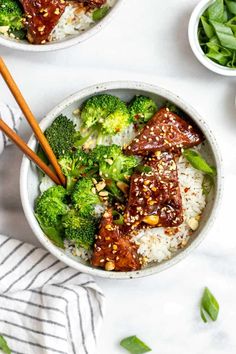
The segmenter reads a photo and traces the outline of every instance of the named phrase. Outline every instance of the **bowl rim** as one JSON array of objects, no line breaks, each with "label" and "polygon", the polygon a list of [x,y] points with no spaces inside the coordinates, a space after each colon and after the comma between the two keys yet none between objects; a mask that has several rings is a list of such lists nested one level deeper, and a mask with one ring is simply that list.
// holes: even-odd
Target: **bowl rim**
[{"label": "bowl rim", "polygon": [[201,0],[194,9],[191,15],[188,26],[188,37],[191,49],[198,60],[203,65],[208,69],[218,74],[225,76],[229,76],[233,77],[236,76],[236,69],[234,69],[222,66],[216,63],[206,56],[201,48],[199,43],[197,29],[198,31],[198,26],[200,18],[203,13],[215,0]]},{"label": "bowl rim", "polygon": [[42,45],[34,45],[26,42],[26,43],[21,40],[18,41],[10,39],[3,35],[0,35],[0,45],[16,50],[30,52],[46,52],[55,51],[68,48],[87,40],[92,37],[105,27],[111,21],[125,1],[126,0],[117,0],[113,7],[112,7],[107,15],[92,27],[84,32],[71,38],[70,36],[66,39],[59,41],[50,42],[46,44]]},{"label": "bowl rim", "polygon": [[[58,248],[45,236],[38,223],[35,217],[27,197],[27,177],[30,166],[30,162],[27,157],[23,156],[20,172],[20,193],[22,205],[26,218],[33,232],[44,247],[57,258],[66,264],[82,272],[88,273],[94,276],[111,279],[130,279],[148,276],[165,270],[176,264],[193,251],[201,242],[205,237],[216,216],[222,198],[223,186],[223,163],[217,143],[211,130],[208,125],[193,108],[177,95],[162,87],[145,83],[134,81],[114,81],[93,85],[82,89],[68,97],[56,106],[44,117],[40,123],[40,127],[44,130],[49,124],[53,118],[60,114],[62,110],[74,103],[76,100],[83,99],[89,96],[106,90],[119,89],[141,90],[145,92],[162,96],[171,101],[187,112],[203,131],[211,147],[216,162],[217,170],[217,180],[213,205],[210,217],[206,222],[201,232],[195,240],[179,254],[161,264],[157,264],[149,268],[145,268],[138,271],[126,272],[109,272],[96,268],[89,267],[71,258],[65,254]],[[28,142],[28,147],[33,148],[36,140],[33,134]]]}]

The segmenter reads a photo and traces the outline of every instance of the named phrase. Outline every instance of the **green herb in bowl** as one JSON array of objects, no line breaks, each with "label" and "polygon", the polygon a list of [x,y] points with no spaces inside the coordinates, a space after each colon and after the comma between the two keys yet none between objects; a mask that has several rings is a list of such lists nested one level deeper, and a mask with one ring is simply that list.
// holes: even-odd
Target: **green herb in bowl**
[{"label": "green herb in bowl", "polygon": [[207,57],[218,64],[232,69],[236,69],[236,0],[215,0],[213,4],[205,10],[200,19],[198,30],[198,37],[201,48]]}]

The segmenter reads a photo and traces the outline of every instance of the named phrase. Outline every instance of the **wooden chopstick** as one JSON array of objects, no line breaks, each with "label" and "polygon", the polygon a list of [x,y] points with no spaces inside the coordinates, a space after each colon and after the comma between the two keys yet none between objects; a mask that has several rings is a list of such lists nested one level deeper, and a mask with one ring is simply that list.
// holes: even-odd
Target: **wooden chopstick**
[{"label": "wooden chopstick", "polygon": [[22,150],[24,154],[28,156],[35,164],[57,184],[61,184],[60,180],[54,172],[39,158],[35,152],[28,147],[28,145],[13,131],[0,117],[0,129]]},{"label": "wooden chopstick", "polygon": [[50,146],[37,121],[30,109],[13,78],[10,73],[1,56],[0,59],[0,72],[2,76],[14,97],[31,127],[41,146],[45,152],[54,169],[64,187],[66,183],[66,179],[62,172],[59,164],[58,163],[57,159]]}]

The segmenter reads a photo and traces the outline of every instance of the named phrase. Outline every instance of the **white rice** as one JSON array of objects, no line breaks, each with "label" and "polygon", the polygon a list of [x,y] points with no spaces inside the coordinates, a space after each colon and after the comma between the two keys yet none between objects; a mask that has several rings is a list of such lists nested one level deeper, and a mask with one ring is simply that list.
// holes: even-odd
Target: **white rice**
[{"label": "white rice", "polygon": [[[78,6],[70,4],[66,8],[58,23],[54,28],[50,36],[49,41],[57,41],[62,40],[68,36],[77,35],[82,33],[92,27],[95,23],[92,17],[93,11],[85,12],[84,10],[78,11]],[[107,0],[105,6],[107,6],[111,9],[117,0]]]}]

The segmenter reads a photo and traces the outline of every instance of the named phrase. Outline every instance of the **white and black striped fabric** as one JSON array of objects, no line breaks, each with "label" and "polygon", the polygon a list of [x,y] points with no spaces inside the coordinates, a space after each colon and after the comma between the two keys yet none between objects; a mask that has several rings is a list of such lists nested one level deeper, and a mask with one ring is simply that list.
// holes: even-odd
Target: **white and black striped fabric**
[{"label": "white and black striped fabric", "polygon": [[[0,118],[2,118],[7,125],[11,128],[12,128],[17,134],[20,123],[22,119],[22,113],[20,109],[11,107],[8,105],[4,103],[0,102]],[[0,130],[0,154],[2,153],[4,149],[7,145],[11,144],[11,142]]]},{"label": "white and black striped fabric", "polygon": [[103,294],[91,277],[67,266],[52,256],[45,250],[9,237],[0,235],[0,334],[5,337],[13,354],[95,354],[97,333],[103,317]]}]

